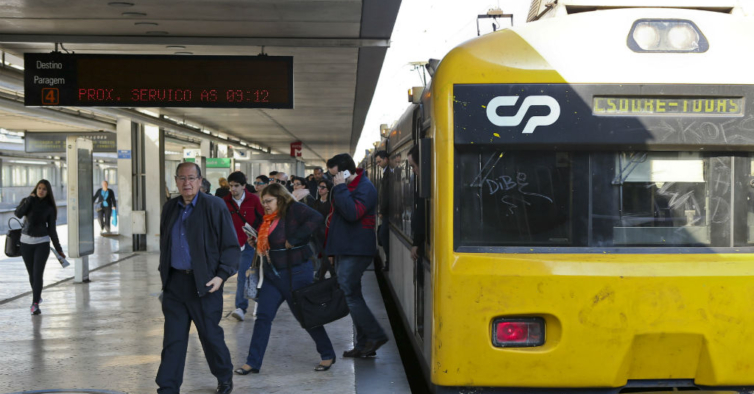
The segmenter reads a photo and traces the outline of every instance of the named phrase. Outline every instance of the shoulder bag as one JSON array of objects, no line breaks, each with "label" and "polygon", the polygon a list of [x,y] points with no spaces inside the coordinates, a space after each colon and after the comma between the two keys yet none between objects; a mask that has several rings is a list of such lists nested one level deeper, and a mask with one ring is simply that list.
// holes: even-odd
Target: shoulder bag
[{"label": "shoulder bag", "polygon": [[[330,323],[346,316],[350,313],[346,301],[345,295],[339,286],[334,268],[329,264],[329,259],[323,259],[323,268],[327,267],[331,274],[330,278],[323,279],[298,289],[292,290],[292,312],[304,329],[310,329]],[[290,262],[288,262],[288,270],[291,289],[293,289],[292,282],[292,270]]]},{"label": "shoulder bag", "polygon": [[8,220],[8,226],[9,230],[5,241],[5,253],[7,257],[17,257],[21,256],[21,250],[20,241],[22,229],[11,229],[11,220],[16,220],[22,228],[24,226],[18,218],[13,217]]}]

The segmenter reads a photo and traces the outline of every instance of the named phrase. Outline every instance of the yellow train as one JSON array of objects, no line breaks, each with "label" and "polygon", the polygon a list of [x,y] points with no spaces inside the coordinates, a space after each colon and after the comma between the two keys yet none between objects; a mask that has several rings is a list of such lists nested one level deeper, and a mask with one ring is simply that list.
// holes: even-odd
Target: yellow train
[{"label": "yellow train", "polygon": [[[473,39],[452,50],[439,64],[419,103],[411,105],[383,143],[391,158],[389,172],[376,169],[373,156],[367,159],[375,185],[389,175],[390,212],[382,220],[390,229],[387,278],[433,392],[612,393],[701,389],[747,392],[754,389],[754,126],[754,79],[751,45],[754,23],[737,1],[610,1],[560,0],[556,2],[534,1],[528,23]],[[416,228],[425,228],[424,257],[415,263],[409,254]],[[406,161],[410,147],[420,145],[419,174],[414,174]],[[425,213],[424,226],[416,221],[415,209]]]}]

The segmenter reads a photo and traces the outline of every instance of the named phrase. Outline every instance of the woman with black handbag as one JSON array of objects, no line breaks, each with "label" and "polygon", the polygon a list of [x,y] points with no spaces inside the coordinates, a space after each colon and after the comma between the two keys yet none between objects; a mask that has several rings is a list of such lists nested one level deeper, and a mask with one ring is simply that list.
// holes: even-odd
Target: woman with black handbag
[{"label": "woman with black handbag", "polygon": [[[297,202],[282,184],[271,184],[262,191],[262,205],[266,212],[258,233],[257,250],[263,261],[264,280],[257,296],[258,309],[246,364],[234,371],[240,375],[259,372],[270,336],[272,322],[282,302],[287,301],[289,306],[293,309],[292,291],[307,286],[313,282],[312,273],[311,250],[308,243],[312,235],[322,223],[323,219],[319,213],[303,204]],[[321,358],[320,364],[316,366],[315,371],[326,371],[336,362],[335,353],[331,342],[323,326],[306,330],[314,341]]]},{"label": "woman with black handbag", "polygon": [[21,253],[28,273],[33,295],[31,310],[31,314],[36,315],[41,313],[39,306],[43,284],[43,278],[45,266],[50,253],[50,241],[52,241],[56,251],[64,258],[66,257],[60,244],[56,230],[57,208],[50,183],[44,179],[39,181],[29,197],[24,198],[14,212],[16,217],[26,217],[22,231],[21,240]]}]

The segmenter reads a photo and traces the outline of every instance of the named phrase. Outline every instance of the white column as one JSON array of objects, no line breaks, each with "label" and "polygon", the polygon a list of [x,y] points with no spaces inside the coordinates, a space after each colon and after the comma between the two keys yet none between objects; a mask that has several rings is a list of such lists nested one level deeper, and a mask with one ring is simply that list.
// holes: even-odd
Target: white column
[{"label": "white column", "polygon": [[161,198],[164,194],[164,148],[160,142],[160,131],[158,127],[150,125],[145,125],[145,168],[149,169],[146,173],[146,188],[145,192],[146,206],[147,248],[147,252],[159,252],[160,248],[160,226],[161,210],[165,201]]},{"label": "white column", "polygon": [[124,253],[129,253],[133,251],[133,237],[131,221],[131,213],[133,209],[133,185],[132,162],[131,158],[132,150],[132,124],[131,119],[125,118],[118,118],[116,129],[117,137],[117,150],[119,151],[118,166],[118,190],[117,201],[119,241],[119,252]]}]

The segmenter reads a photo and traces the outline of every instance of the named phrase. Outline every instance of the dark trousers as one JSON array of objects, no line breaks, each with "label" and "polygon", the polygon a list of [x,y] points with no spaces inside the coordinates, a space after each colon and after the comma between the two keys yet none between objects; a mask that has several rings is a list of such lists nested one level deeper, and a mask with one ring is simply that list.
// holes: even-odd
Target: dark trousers
[{"label": "dark trousers", "polygon": [[336,267],[338,283],[345,295],[355,329],[356,339],[354,348],[359,350],[364,349],[367,342],[370,341],[375,342],[387,339],[387,336],[367,305],[363,296],[361,282],[362,277],[364,273],[373,260],[373,256],[353,256],[343,255],[341,256],[336,256]]},{"label": "dark trousers", "polygon": [[99,222],[101,229],[101,231],[107,230],[108,232],[110,231],[111,223],[112,208],[110,207],[102,207],[102,209],[99,214]]},{"label": "dark trousers", "polygon": [[33,303],[38,303],[41,297],[41,293],[43,288],[43,276],[47,260],[50,254],[50,241],[38,244],[29,244],[21,243],[21,253],[29,276],[29,280],[33,293]]},{"label": "dark trousers", "polygon": [[385,259],[383,269],[386,270],[388,269],[389,260],[390,256],[389,239],[389,225],[387,220],[383,219],[378,229],[378,235],[380,243],[384,251],[385,255]]},{"label": "dark trousers", "polygon": [[163,347],[160,366],[155,380],[159,388],[157,393],[179,393],[183,378],[191,322],[193,321],[198,333],[211,373],[217,378],[218,383],[232,380],[232,367],[230,354],[224,340],[224,333],[219,324],[222,316],[223,300],[222,288],[213,293],[208,293],[202,297],[198,296],[194,274],[171,269],[167,285],[163,293],[162,308],[165,319]]},{"label": "dark trousers", "polygon": [[[287,269],[278,270],[279,277],[273,272],[269,265],[264,266],[264,281],[262,286],[259,290],[257,302],[258,308],[246,364],[254,368],[261,369],[262,363],[271,332],[272,323],[280,306],[285,300],[290,307],[292,302],[291,281],[294,289],[298,289],[313,282],[312,273],[313,267],[311,261],[292,267],[291,271],[293,275],[291,280]],[[335,351],[324,327],[320,326],[315,328],[306,330],[313,340],[322,360],[330,360],[335,358]],[[297,349],[293,352],[300,352],[304,349]]]}]

